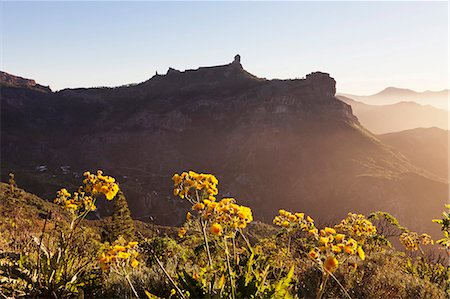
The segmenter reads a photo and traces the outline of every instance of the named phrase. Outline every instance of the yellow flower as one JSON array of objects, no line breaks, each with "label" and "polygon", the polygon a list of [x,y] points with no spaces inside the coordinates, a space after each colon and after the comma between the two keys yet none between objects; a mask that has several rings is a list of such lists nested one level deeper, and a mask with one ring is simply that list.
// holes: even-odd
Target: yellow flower
[{"label": "yellow flower", "polygon": [[308,232],[309,235],[314,235],[318,234],[318,229],[316,228],[312,228],[314,229],[310,229]]},{"label": "yellow flower", "polygon": [[326,246],[328,244],[329,240],[327,237],[320,237],[319,240],[320,243],[325,245]]},{"label": "yellow flower", "polygon": [[131,267],[136,268],[139,264],[139,262],[135,259],[133,259],[131,263]]},{"label": "yellow flower", "polygon": [[108,192],[106,193],[105,194],[105,195],[107,199],[107,200],[111,200],[115,197],[119,190],[119,188],[117,184],[113,184],[110,188]]},{"label": "yellow flower", "polygon": [[193,205],[192,210],[199,211],[204,209],[205,207],[206,206],[202,203],[197,203]]},{"label": "yellow flower", "polygon": [[335,237],[334,237],[337,242],[342,242],[343,238],[344,240],[345,235],[343,234],[336,234]]},{"label": "yellow flower", "polygon": [[179,237],[182,238],[185,236],[186,232],[187,232],[185,228],[180,228],[178,234]]},{"label": "yellow flower", "polygon": [[126,247],[121,245],[116,245],[113,247],[115,251],[121,252],[126,250]]},{"label": "yellow flower", "polygon": [[312,223],[315,221],[309,216],[307,216],[307,222]]},{"label": "yellow flower", "polygon": [[346,246],[345,245],[344,250],[347,254],[349,254],[353,255],[354,253],[354,249],[350,246]]},{"label": "yellow flower", "polygon": [[215,223],[211,226],[210,230],[212,234],[217,235],[221,235],[222,231],[222,226],[220,224],[216,223]]},{"label": "yellow flower", "polygon": [[308,255],[313,259],[316,259],[319,255],[315,250],[311,250]]},{"label": "yellow flower", "polygon": [[365,254],[362,248],[363,247],[358,247],[357,251],[358,255],[361,259],[361,260],[365,260]]},{"label": "yellow flower", "polygon": [[187,212],[186,216],[186,220],[188,220],[188,221],[192,219],[192,214],[189,212]]},{"label": "yellow flower", "polygon": [[333,245],[332,246],[332,251],[336,253],[340,253],[342,250],[339,246]]},{"label": "yellow flower", "polygon": [[172,178],[172,179],[174,182],[174,184],[178,184],[180,183],[182,179],[180,175],[178,174],[174,174]]},{"label": "yellow flower", "polygon": [[304,213],[295,213],[295,215],[299,220],[303,220],[304,216]]},{"label": "yellow flower", "polygon": [[128,243],[128,247],[130,247],[130,248],[135,246],[139,243],[135,241],[131,241]]},{"label": "yellow flower", "polygon": [[329,256],[325,261],[323,265],[324,269],[328,272],[333,273],[338,267],[339,263],[337,259],[335,257]]},{"label": "yellow flower", "polygon": [[336,230],[332,228],[328,227],[324,227],[326,228],[324,229],[326,233],[331,234],[336,234]]},{"label": "yellow flower", "polygon": [[126,252],[124,252],[120,251],[117,256],[118,258],[122,259],[126,259],[130,257],[130,253]]}]

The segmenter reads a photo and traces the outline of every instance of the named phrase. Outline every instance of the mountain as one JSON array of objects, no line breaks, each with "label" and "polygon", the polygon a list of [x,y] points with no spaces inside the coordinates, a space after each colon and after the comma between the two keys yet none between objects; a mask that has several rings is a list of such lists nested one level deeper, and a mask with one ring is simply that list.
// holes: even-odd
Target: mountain
[{"label": "mountain", "polygon": [[28,79],[12,75],[5,72],[0,71],[0,88],[8,87],[19,88],[23,88],[37,91],[46,92],[51,92],[50,88],[45,86],[40,85],[35,82],[35,80]]},{"label": "mountain", "polygon": [[342,93],[338,95],[360,101],[367,104],[377,105],[381,105],[394,104],[398,102],[415,102],[424,105],[430,105],[442,109],[449,110],[449,106],[448,102],[449,98],[449,90],[417,92],[409,89],[405,89],[393,87],[389,87],[375,94],[371,95],[355,95]]},{"label": "mountain", "polygon": [[362,125],[374,133],[379,134],[401,131],[421,127],[437,127],[446,130],[448,129],[448,110],[439,109],[429,105],[421,105],[414,102],[403,102],[387,105],[371,105],[360,102],[344,96],[337,96],[337,98],[346,103],[351,105],[353,112],[358,118]]},{"label": "mountain", "polygon": [[[412,229],[427,230],[437,234],[438,230],[431,220],[439,215],[448,197],[448,184],[444,179],[413,165],[402,155],[383,143],[360,124],[349,106],[335,97],[335,80],[327,74],[319,72],[308,74],[305,79],[287,80],[267,80],[255,77],[244,70],[238,57],[232,63],[220,66],[207,67],[181,72],[170,68],[166,75],[156,75],[143,83],[113,88],[91,88],[69,89],[56,92],[35,90],[26,86],[2,86],[1,109],[1,169],[3,177],[9,171],[15,172],[19,186],[48,199],[53,198],[58,187],[76,188],[83,171],[101,169],[117,178],[126,195],[135,218],[146,219],[152,215],[158,224],[178,224],[186,212],[186,205],[172,197],[172,173],[188,170],[216,174],[220,182],[219,188],[222,196],[234,196],[241,203],[252,207],[255,219],[270,222],[280,208],[305,212],[324,222],[336,221],[350,211],[368,213],[377,209],[391,212]],[[101,206],[99,216],[109,214],[109,206]]]},{"label": "mountain", "polygon": [[379,135],[378,137],[382,142],[400,151],[410,162],[439,176],[448,180],[449,154],[449,131],[436,128],[417,128],[415,129]]}]

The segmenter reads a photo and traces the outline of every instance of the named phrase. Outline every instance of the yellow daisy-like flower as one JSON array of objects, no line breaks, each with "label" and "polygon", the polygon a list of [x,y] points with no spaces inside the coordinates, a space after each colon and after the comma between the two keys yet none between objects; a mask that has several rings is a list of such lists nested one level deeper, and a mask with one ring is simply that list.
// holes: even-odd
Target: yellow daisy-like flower
[{"label": "yellow daisy-like flower", "polygon": [[121,245],[116,245],[112,248],[116,251],[121,252],[126,250],[126,247]]},{"label": "yellow daisy-like flower", "polygon": [[353,248],[349,246],[345,246],[344,249],[345,253],[352,255],[354,254],[354,250]]},{"label": "yellow daisy-like flower", "polygon": [[222,226],[220,224],[216,223],[215,223],[211,226],[210,231],[211,233],[215,235],[221,235],[222,231]]},{"label": "yellow daisy-like flower", "polygon": [[139,243],[135,241],[131,241],[128,243],[128,247],[130,248],[135,246]]},{"label": "yellow daisy-like flower", "polygon": [[363,249],[361,248],[363,247],[358,247],[357,251],[358,255],[361,259],[361,260],[365,260],[365,254]]},{"label": "yellow daisy-like flower", "polygon": [[324,231],[326,232],[324,233],[331,234],[336,234],[336,230],[332,228],[328,227],[325,227]]},{"label": "yellow daisy-like flower", "polygon": [[192,210],[199,211],[204,209],[205,208],[205,204],[201,203],[198,203],[192,206]]},{"label": "yellow daisy-like flower", "polygon": [[317,258],[319,255],[315,250],[311,250],[308,255],[313,259],[317,259]]},{"label": "yellow daisy-like flower", "polygon": [[139,262],[135,259],[133,259],[131,263],[131,267],[134,268],[136,268],[139,264]]},{"label": "yellow daisy-like flower", "polygon": [[323,266],[325,270],[331,273],[333,273],[338,267],[339,263],[337,259],[335,257],[329,256],[324,262]]},{"label": "yellow daisy-like flower", "polygon": [[117,257],[121,259],[126,259],[130,257],[130,253],[126,252],[122,252],[122,251],[118,253]]},{"label": "yellow daisy-like flower", "polygon": [[180,228],[178,234],[179,237],[182,238],[185,236],[186,232],[187,232],[185,228]]},{"label": "yellow daisy-like flower", "polygon": [[337,242],[342,242],[342,241],[345,237],[345,235],[343,234],[336,234],[334,237]]}]

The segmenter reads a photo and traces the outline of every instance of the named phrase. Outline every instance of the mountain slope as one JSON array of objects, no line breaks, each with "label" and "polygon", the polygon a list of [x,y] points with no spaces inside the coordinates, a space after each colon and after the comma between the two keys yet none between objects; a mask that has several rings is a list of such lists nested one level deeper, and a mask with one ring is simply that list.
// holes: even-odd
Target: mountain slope
[{"label": "mountain slope", "polygon": [[414,164],[435,174],[443,178],[448,180],[449,137],[449,131],[436,128],[418,128],[416,129],[380,135],[378,137],[382,142],[398,150],[410,161]]},{"label": "mountain slope", "polygon": [[343,93],[338,95],[360,101],[367,104],[378,105],[383,105],[394,104],[398,102],[414,102],[418,103],[422,105],[429,105],[433,106],[437,108],[448,110],[449,90],[417,92],[409,89],[404,89],[392,87],[389,87],[375,94],[366,96],[347,94]]},{"label": "mountain slope", "polygon": [[338,99],[352,106],[353,113],[357,116],[362,125],[374,133],[381,134],[391,132],[395,132],[422,127],[436,127],[447,130],[448,126],[448,111],[430,106],[421,105],[414,102],[401,102],[389,105],[370,105],[342,96],[337,96]]},{"label": "mountain slope", "polygon": [[[157,75],[140,84],[115,88],[100,88],[65,90],[55,93],[38,94],[33,91],[10,87],[2,89],[2,171],[16,171],[19,183],[31,191],[50,198],[58,186],[77,177],[85,170],[103,169],[118,179],[128,198],[135,217],[143,219],[151,215],[161,224],[174,223],[186,213],[184,204],[172,199],[170,178],[175,171],[192,170],[217,174],[223,196],[235,196],[243,203],[252,207],[257,219],[269,222],[279,208],[304,211],[323,221],[337,220],[349,211],[368,213],[374,210],[387,210],[397,215],[414,229],[429,229],[430,219],[438,216],[447,197],[447,185],[444,180],[410,164],[403,156],[393,151],[361,126],[348,105],[335,98],[335,80],[323,73],[313,73],[300,80],[266,80],[257,78],[244,71],[237,56],[231,64],[181,72],[172,69],[165,75]],[[416,221],[418,210],[423,221]],[[108,213],[107,207],[102,207],[103,215]]]}]

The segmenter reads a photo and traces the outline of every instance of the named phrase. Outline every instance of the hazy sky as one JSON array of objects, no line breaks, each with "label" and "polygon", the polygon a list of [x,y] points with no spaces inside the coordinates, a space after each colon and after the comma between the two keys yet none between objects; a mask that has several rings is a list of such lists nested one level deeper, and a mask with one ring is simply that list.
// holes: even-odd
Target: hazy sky
[{"label": "hazy sky", "polygon": [[182,70],[231,62],[235,54],[241,54],[243,67],[259,77],[274,78],[296,78],[317,70],[330,73],[338,82],[338,91],[359,94],[370,94],[389,86],[408,88],[419,90],[440,90],[448,87],[448,2],[16,2],[1,2],[1,70],[17,75],[33,79],[56,90],[68,87],[111,86],[141,82],[153,76],[155,72],[165,73],[170,66]]}]

